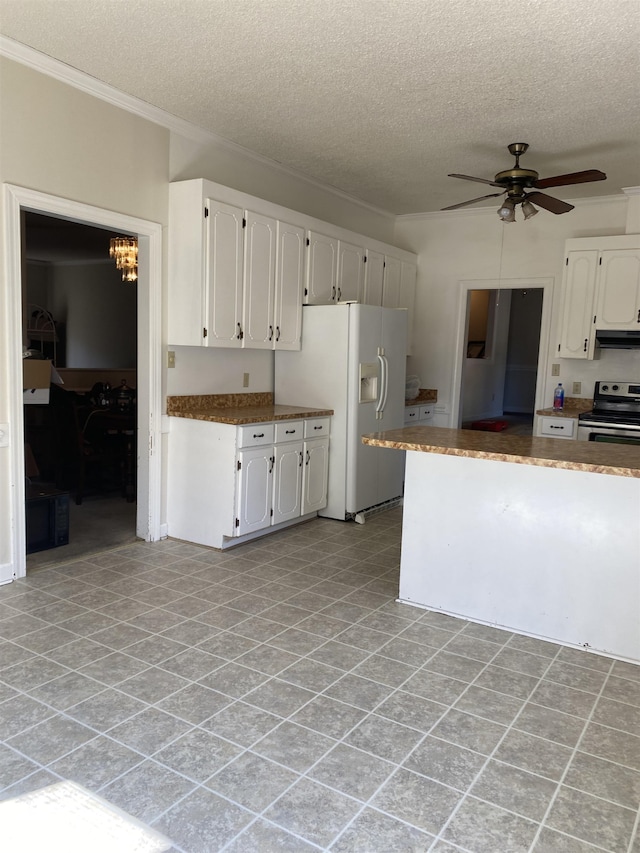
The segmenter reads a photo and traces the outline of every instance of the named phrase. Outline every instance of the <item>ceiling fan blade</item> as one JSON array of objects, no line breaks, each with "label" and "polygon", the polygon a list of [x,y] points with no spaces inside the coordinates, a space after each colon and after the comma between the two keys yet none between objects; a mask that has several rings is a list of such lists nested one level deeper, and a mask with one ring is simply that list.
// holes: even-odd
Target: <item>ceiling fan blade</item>
[{"label": "ceiling fan blade", "polygon": [[441,209],[442,210],[451,210],[467,206],[488,198],[496,197],[502,195],[502,193],[495,193],[475,198],[471,200],[449,206]]},{"label": "ceiling fan blade", "polygon": [[606,174],[598,170],[586,170],[584,171],[566,174],[539,180],[533,183],[533,186],[540,189],[588,182],[605,180],[607,178]]},{"label": "ceiling fan blade", "polygon": [[526,199],[543,208],[555,214],[562,214],[574,209],[574,206],[563,201],[539,192],[532,192],[527,194]]},{"label": "ceiling fan blade", "polygon": [[501,187],[502,185],[490,180],[459,174],[449,174],[448,177],[454,177],[467,180],[484,183],[490,185],[490,186]]}]

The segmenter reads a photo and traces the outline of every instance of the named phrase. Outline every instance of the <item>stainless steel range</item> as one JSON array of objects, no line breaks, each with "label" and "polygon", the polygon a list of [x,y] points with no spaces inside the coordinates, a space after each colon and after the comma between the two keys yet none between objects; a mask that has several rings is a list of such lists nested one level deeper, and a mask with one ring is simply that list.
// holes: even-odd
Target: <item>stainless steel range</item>
[{"label": "stainless steel range", "polygon": [[591,412],[584,413],[579,416],[578,433],[578,440],[613,443],[640,444],[640,382],[600,381],[595,383],[593,407]]}]

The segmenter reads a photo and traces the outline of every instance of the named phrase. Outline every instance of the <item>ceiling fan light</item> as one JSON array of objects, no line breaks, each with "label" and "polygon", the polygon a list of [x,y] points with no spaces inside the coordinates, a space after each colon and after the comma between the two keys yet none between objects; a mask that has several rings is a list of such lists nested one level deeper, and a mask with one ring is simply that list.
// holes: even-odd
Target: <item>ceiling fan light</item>
[{"label": "ceiling fan light", "polygon": [[527,220],[536,215],[539,211],[530,201],[526,200],[522,202],[522,210],[524,215],[524,219]]},{"label": "ceiling fan light", "polygon": [[515,222],[515,203],[510,199],[506,199],[498,210],[497,214],[503,222]]}]

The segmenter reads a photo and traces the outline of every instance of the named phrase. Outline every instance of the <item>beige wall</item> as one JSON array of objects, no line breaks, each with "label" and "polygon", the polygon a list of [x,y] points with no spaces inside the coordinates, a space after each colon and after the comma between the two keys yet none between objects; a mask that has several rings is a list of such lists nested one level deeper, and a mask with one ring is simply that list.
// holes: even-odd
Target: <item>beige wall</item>
[{"label": "beige wall", "polygon": [[204,178],[351,230],[384,242],[393,242],[394,217],[357,203],[330,190],[279,168],[275,168],[243,154],[241,149],[199,143],[174,135],[171,142],[170,181]]},{"label": "beige wall", "polygon": [[[166,225],[168,216],[169,131],[13,61],[0,58],[0,181]],[[10,340],[6,305],[10,291],[21,286],[21,281],[8,281],[3,268],[0,283],[0,423],[8,422],[10,383],[16,379],[7,375],[8,352],[20,349],[22,342]],[[10,563],[11,522],[9,510],[11,490],[10,448],[0,447],[0,565]],[[21,441],[16,424],[9,424],[13,441]],[[0,211],[0,234],[4,235],[4,223]]]}]

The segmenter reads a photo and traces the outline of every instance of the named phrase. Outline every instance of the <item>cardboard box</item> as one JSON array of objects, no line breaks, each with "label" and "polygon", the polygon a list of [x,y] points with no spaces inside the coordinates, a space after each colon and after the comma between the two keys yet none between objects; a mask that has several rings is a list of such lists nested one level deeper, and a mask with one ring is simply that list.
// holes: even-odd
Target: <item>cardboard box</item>
[{"label": "cardboard box", "polygon": [[47,360],[33,359],[23,359],[23,402],[26,404],[48,404],[52,370],[51,361]]}]

